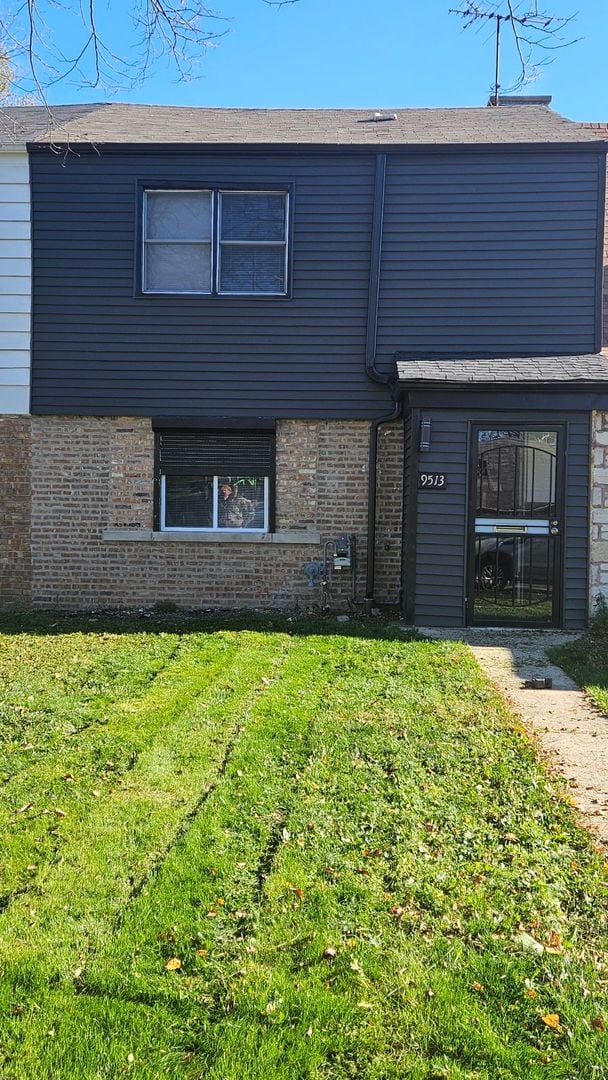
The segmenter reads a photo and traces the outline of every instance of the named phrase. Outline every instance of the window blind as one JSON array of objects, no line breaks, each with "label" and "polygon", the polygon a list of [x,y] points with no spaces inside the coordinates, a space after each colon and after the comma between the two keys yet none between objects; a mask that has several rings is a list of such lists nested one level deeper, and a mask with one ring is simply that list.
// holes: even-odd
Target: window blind
[{"label": "window blind", "polygon": [[274,432],[213,432],[182,430],[166,430],[159,433],[158,441],[160,473],[167,475],[201,475],[208,476],[219,475],[249,477],[259,477],[272,476],[274,469]]}]

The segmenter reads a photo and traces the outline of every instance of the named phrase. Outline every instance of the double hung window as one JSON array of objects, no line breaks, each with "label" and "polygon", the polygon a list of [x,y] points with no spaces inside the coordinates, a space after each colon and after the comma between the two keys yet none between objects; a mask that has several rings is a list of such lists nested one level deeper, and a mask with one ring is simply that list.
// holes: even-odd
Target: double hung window
[{"label": "double hung window", "polygon": [[159,523],[161,531],[168,530],[268,532],[270,528],[270,510],[271,486],[274,468],[274,434],[267,432],[216,432],[169,430],[158,434]]},{"label": "double hung window", "polygon": [[142,290],[154,294],[280,296],[287,294],[288,260],[289,195],[286,191],[204,189],[170,190],[148,188],[144,191],[143,216]]}]

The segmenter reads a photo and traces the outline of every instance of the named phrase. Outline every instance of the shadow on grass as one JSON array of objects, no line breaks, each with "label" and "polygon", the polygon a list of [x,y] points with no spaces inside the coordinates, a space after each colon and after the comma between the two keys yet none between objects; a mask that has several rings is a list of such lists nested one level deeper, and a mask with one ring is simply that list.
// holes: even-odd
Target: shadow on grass
[{"label": "shadow on grass", "polygon": [[581,686],[587,688],[593,687],[608,692],[608,625],[592,625],[589,630],[581,637],[572,642],[557,646],[550,650],[548,654],[551,660],[563,667],[576,681]]},{"label": "shadow on grass", "polygon": [[223,631],[247,631],[285,633],[294,636],[316,636],[357,637],[372,640],[402,640],[422,639],[415,629],[399,621],[397,617],[368,617],[358,614],[350,614],[347,621],[335,613],[256,611],[242,609],[226,611],[220,610],[162,612],[152,609],[147,611],[122,613],[115,611],[90,613],[57,611],[34,612],[30,611],[0,611],[0,635],[14,635],[21,634],[49,636],[71,633],[98,634],[102,633],[123,634],[144,633],[211,634]]}]

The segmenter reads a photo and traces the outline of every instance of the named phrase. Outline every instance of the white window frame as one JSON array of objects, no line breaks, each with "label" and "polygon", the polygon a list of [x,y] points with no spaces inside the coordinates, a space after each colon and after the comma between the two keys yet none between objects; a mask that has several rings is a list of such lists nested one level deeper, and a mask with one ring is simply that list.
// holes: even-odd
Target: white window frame
[{"label": "white window frame", "polygon": [[[148,295],[194,295],[213,296],[214,266],[214,228],[215,206],[214,190],[210,188],[180,189],[146,188],[143,193],[142,220],[142,264],[141,268],[142,280],[142,292]],[[211,208],[210,237],[209,241],[188,239],[148,238],[147,233],[148,211],[147,196],[156,194],[176,195],[183,194],[209,194]],[[209,247],[209,275],[210,285],[209,289],[191,290],[165,289],[152,289],[147,287],[147,247],[151,244],[196,245]]]},{"label": "white window frame", "polygon": [[[143,191],[141,233],[141,290],[143,295],[157,296],[170,295],[185,296],[251,298],[287,297],[289,291],[290,211],[290,191],[286,189],[232,188],[210,187],[176,188],[145,187]],[[275,241],[221,241],[221,198],[223,194],[260,195],[282,195],[285,207],[285,226],[284,239]],[[147,238],[147,196],[157,194],[173,195],[209,193],[211,197],[211,227],[210,241],[185,239]],[[221,249],[222,245],[237,246],[284,247],[284,289],[280,291],[264,292],[249,292],[220,290],[221,261]],[[147,246],[154,243],[165,244],[210,245],[210,288],[203,290],[151,289],[147,287]]]},{"label": "white window frame", "polygon": [[[264,523],[262,528],[239,528],[232,526],[219,526],[219,524],[210,526],[174,526],[166,524],[166,474],[160,474],[160,531],[167,532],[195,532],[216,533],[255,534],[260,535],[267,534],[269,530],[269,476],[264,477]],[[213,476],[212,513],[214,523],[219,521],[219,480],[223,477],[219,474]]]},{"label": "white window frame", "polygon": [[[215,280],[215,291],[217,295],[235,297],[242,296],[267,297],[287,295],[288,283],[289,253],[289,221],[290,217],[289,194],[288,190],[238,189],[219,189],[217,193],[218,199]],[[222,197],[226,195],[282,195],[284,200],[284,236],[282,240],[272,241],[256,241],[222,240]],[[250,292],[221,290],[221,264],[222,250],[224,246],[243,247],[284,247],[283,269],[284,279],[284,288],[280,291],[261,292],[261,291]]]}]

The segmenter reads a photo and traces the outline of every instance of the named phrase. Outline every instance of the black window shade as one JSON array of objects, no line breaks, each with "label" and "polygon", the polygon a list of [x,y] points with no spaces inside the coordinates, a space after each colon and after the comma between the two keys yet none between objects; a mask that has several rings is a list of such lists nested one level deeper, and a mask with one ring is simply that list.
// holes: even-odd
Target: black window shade
[{"label": "black window shade", "polygon": [[274,469],[274,432],[206,432],[182,430],[168,430],[159,432],[158,441],[160,474],[168,475],[187,474],[253,477],[273,476]]}]

